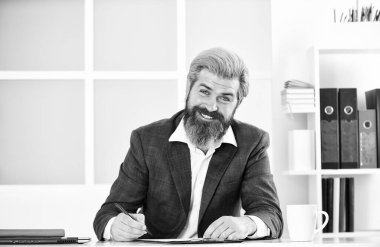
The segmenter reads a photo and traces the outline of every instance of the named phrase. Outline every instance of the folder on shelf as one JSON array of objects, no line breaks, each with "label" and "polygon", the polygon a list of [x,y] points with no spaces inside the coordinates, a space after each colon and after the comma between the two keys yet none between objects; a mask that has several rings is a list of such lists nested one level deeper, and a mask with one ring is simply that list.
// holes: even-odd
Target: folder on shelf
[{"label": "folder on shelf", "polygon": [[333,208],[334,190],[334,178],[323,178],[322,181],[322,202],[323,200],[322,206],[322,210],[326,212],[329,216],[329,220],[326,226],[323,230],[323,232],[329,233],[333,232],[334,212]]},{"label": "folder on shelf", "polygon": [[359,168],[358,145],[358,124],[357,101],[357,88],[340,88],[339,91],[339,105],[340,127],[340,168],[345,169]]},{"label": "folder on shelf", "polygon": [[354,232],[354,178],[352,177],[348,177],[350,178],[346,178],[346,232]]},{"label": "folder on shelf", "polygon": [[[327,180],[326,178],[322,178],[322,206],[322,210],[328,213],[329,217],[330,215],[327,211],[327,204],[328,206],[327,197]],[[327,232],[327,225],[324,229],[323,227],[323,232]]]},{"label": "folder on shelf", "polygon": [[347,213],[346,206],[347,208],[346,197],[346,178],[342,177],[341,179],[340,177],[340,188],[339,207],[340,216],[339,219],[339,232],[346,232],[346,223]]},{"label": "folder on shelf", "polygon": [[[326,178],[322,178],[322,206],[322,210],[328,213],[327,210],[328,201],[327,200],[327,182]],[[323,232],[326,232],[326,226],[323,230]]]},{"label": "folder on shelf", "polygon": [[326,233],[349,232],[354,232],[354,177],[330,177],[328,178],[322,178],[322,210],[328,213],[330,219],[327,225],[322,231]]},{"label": "folder on shelf", "polygon": [[375,110],[369,110],[359,111],[359,158],[360,168],[377,168],[377,154],[376,131],[376,114]]},{"label": "folder on shelf", "polygon": [[333,180],[334,186],[333,191],[334,189],[333,196],[333,202],[332,200],[333,208],[333,212],[334,218],[332,222],[333,226],[333,231],[334,233],[338,233],[339,231],[339,224],[341,215],[340,214],[340,178],[338,177],[334,177]]},{"label": "folder on shelf", "polygon": [[338,169],[340,161],[339,158],[340,151],[339,144],[339,121],[338,98],[338,88],[320,88],[320,105],[321,137],[321,163],[322,169]]},{"label": "folder on shelf", "polygon": [[367,109],[375,109],[376,111],[376,122],[377,150],[377,168],[380,168],[380,89],[375,89],[365,92]]}]

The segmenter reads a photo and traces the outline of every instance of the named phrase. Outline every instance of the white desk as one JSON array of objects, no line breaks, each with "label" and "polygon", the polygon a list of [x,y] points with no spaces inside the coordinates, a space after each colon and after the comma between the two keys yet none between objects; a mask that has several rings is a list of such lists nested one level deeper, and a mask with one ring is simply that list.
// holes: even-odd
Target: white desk
[{"label": "white desk", "polygon": [[[214,247],[218,246],[233,247],[246,247],[250,246],[255,247],[285,247],[289,246],[294,247],[306,247],[313,246],[311,247],[320,246],[326,247],[331,246],[344,246],[348,247],[353,246],[357,247],[374,246],[380,247],[380,234],[379,236],[363,237],[348,237],[326,238],[318,238],[311,242],[292,242],[287,239],[265,240],[251,240],[245,241],[241,243],[217,244],[202,244],[201,247]],[[164,246],[171,247],[169,246],[195,247],[200,245],[178,244],[166,244],[158,243],[136,242],[98,242],[94,241],[85,245],[91,246],[104,247],[133,246],[140,247],[147,246],[152,247],[157,246],[161,247]]]},{"label": "white desk", "polygon": [[[245,241],[241,243],[217,244],[202,244],[201,247],[214,247],[218,246],[233,247],[246,247],[250,246],[255,247],[285,247],[289,246],[296,247],[321,246],[325,247],[332,246],[344,246],[348,247],[353,246],[359,247],[371,246],[375,246],[380,247],[380,234],[379,236],[367,237],[352,237],[322,238],[318,238],[311,242],[292,242],[287,239],[265,240],[251,240]],[[136,242],[98,242],[94,241],[82,246],[84,247],[89,246],[104,247],[133,246],[140,247],[147,246],[152,247],[157,246],[164,246],[171,247],[169,246],[196,247],[192,244],[190,245],[188,244],[168,244],[158,243]]]},{"label": "white desk", "polygon": [[[214,243],[210,244],[195,245],[183,244],[152,243],[135,241],[133,242],[113,242],[111,241],[99,242],[95,240],[85,244],[52,245],[42,245],[45,247],[120,247],[124,246],[127,247],[160,247],[164,246],[168,247],[172,246],[193,247],[197,246],[201,247],[215,247],[219,246],[232,247],[279,247],[316,247],[320,246],[325,247],[331,246],[356,247],[380,247],[380,235],[376,236],[350,237],[331,237],[317,238],[310,242],[291,242],[290,240],[283,238],[284,239],[268,240],[250,240],[239,243],[217,244]],[[21,247],[26,245],[12,245],[15,247]],[[33,247],[33,245],[27,245],[29,247]],[[11,244],[6,246],[12,246]]]},{"label": "white desk", "polygon": [[[272,240],[250,240],[240,243],[218,244],[213,243],[211,244],[202,244],[201,247],[215,247],[219,246],[232,247],[246,247],[250,246],[255,247],[311,247],[321,246],[324,247],[333,246],[356,247],[376,247],[380,247],[380,234],[377,236],[371,236],[349,237],[329,237],[317,238],[310,242],[292,242],[287,238]],[[193,247],[201,245],[177,244],[155,243],[141,242],[137,241],[131,242],[114,242],[110,241],[100,242],[94,240],[88,243],[79,245],[63,245],[66,247],[117,247],[121,246],[132,247],[142,247],[146,246],[151,247],[160,247],[164,246],[168,247],[172,246]],[[44,247],[53,246],[55,247],[64,246],[60,245],[44,245]],[[22,247],[19,244],[18,247]],[[30,244],[28,247],[32,247]]]}]

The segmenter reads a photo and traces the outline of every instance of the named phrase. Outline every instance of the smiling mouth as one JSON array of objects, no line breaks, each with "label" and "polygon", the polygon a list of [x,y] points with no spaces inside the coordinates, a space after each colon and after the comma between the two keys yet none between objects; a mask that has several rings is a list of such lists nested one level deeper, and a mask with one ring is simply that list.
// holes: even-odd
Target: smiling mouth
[{"label": "smiling mouth", "polygon": [[202,113],[198,113],[202,116],[201,117],[207,120],[213,120],[213,117],[210,116]]}]

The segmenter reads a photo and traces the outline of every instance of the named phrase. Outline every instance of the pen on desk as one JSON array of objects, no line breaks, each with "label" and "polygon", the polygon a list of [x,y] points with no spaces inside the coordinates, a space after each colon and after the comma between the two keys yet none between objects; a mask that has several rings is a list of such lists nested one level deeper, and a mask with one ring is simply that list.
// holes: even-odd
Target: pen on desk
[{"label": "pen on desk", "polygon": [[[136,218],[126,211],[120,204],[116,203],[113,204],[123,213],[127,215],[133,219],[133,220],[138,221],[137,218]],[[152,235],[147,228],[146,227],[146,232],[150,235]]]}]

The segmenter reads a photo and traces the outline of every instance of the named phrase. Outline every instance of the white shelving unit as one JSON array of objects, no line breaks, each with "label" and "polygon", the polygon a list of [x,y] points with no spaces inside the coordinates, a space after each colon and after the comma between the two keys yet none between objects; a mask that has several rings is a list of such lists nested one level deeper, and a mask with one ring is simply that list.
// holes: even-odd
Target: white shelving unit
[{"label": "white shelving unit", "polygon": [[[357,47],[349,47],[343,46],[342,48],[336,47],[313,47],[313,60],[316,110],[315,113],[307,113],[307,123],[308,129],[315,130],[315,155],[316,165],[315,170],[305,171],[286,171],[285,174],[292,176],[307,176],[309,181],[309,203],[316,203],[321,210],[322,208],[322,177],[338,177],[351,176],[355,177],[355,232],[333,233],[325,233],[322,235],[327,237],[342,236],[357,236],[379,234],[380,226],[374,222],[373,217],[377,217],[377,213],[372,207],[368,207],[369,202],[376,207],[380,207],[380,202],[376,196],[363,197],[367,190],[370,195],[374,187],[378,188],[378,181],[380,177],[380,169],[348,169],[326,170],[321,169],[321,153],[319,89],[325,87],[341,88],[346,87],[353,87],[358,88],[359,111],[365,109],[364,92],[372,89],[378,87],[378,80],[380,73],[378,69],[380,66],[380,47],[365,48],[361,46]],[[364,215],[362,211],[370,211]],[[320,225],[323,218],[318,219]],[[364,197],[366,201],[362,201]]]}]

